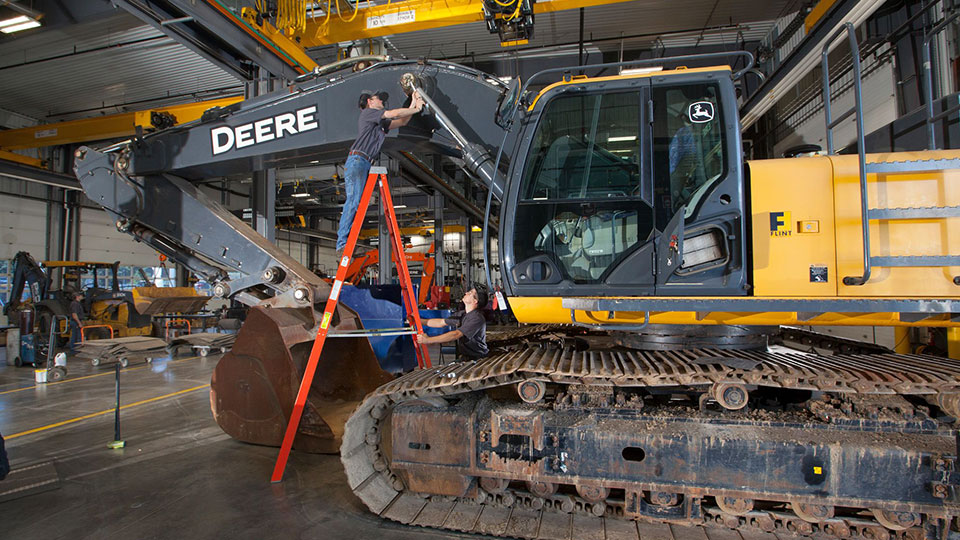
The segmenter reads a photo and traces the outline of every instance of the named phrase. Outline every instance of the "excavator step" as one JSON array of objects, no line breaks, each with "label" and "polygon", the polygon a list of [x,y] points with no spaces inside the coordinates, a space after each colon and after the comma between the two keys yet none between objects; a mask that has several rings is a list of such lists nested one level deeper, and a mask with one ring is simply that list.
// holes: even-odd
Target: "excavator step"
[{"label": "excavator step", "polygon": [[945,206],[943,207],[914,207],[892,208],[873,208],[869,209],[869,218],[872,220],[895,220],[918,219],[939,219],[955,217],[960,217],[960,206]]},{"label": "excavator step", "polygon": [[900,161],[865,163],[865,169],[867,173],[898,173],[925,172],[960,168],[960,159],[932,159],[930,160]]},{"label": "excavator step", "polygon": [[881,267],[929,267],[960,266],[960,255],[928,255],[924,256],[874,256],[870,257],[871,265]]}]

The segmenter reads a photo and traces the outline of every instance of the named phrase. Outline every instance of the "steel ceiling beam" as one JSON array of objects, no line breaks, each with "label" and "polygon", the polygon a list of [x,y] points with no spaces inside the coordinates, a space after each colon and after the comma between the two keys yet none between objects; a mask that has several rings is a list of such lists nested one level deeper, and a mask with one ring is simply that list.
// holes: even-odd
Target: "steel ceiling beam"
[{"label": "steel ceiling beam", "polygon": [[82,190],[79,182],[75,176],[57,173],[47,170],[16,163],[10,161],[0,160],[0,176],[3,176],[26,181],[44,184],[70,190]]},{"label": "steel ceiling beam", "polygon": [[283,49],[289,44],[281,46],[233,12],[220,0],[113,0],[116,4],[219,67],[245,81],[252,81],[256,76],[255,66],[259,66],[275,76],[287,80],[291,80],[302,74],[312,70],[316,65],[303,52],[302,57]]}]

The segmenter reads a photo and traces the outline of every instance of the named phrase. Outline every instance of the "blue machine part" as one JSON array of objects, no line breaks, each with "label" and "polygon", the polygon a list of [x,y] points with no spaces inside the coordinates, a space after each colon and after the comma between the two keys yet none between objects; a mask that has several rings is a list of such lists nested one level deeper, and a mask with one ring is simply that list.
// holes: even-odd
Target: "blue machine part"
[{"label": "blue machine part", "polygon": [[20,340],[20,359],[25,364],[32,364],[36,365],[38,353],[36,345],[36,335],[32,334],[21,335]]},{"label": "blue machine part", "polygon": [[[401,300],[401,287],[397,285],[368,285],[355,286],[344,284],[340,296],[340,302],[357,312],[365,329],[396,328],[404,326],[407,314]],[[400,373],[412,370],[417,367],[416,355],[411,336],[368,337],[382,369],[392,373]],[[419,310],[422,318],[439,318],[449,316],[450,310]],[[426,334],[432,336],[441,334],[449,330],[448,328],[425,328]]]}]

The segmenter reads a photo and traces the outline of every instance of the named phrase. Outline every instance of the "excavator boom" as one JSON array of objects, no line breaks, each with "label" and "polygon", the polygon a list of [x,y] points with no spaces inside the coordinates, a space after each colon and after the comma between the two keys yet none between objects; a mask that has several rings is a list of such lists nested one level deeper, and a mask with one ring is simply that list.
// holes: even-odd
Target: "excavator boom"
[{"label": "excavator boom", "polygon": [[[207,111],[199,120],[99,150],[83,147],[76,152],[75,171],[88,197],[102,205],[116,220],[118,229],[147,244],[214,285],[214,293],[252,307],[232,350],[219,361],[211,383],[211,407],[220,426],[235,439],[279,446],[319,321],[318,310],[329,297],[331,286],[204,194],[193,182],[202,179],[320,160],[342,159],[356,134],[356,102],[363,89],[380,88],[396,96],[390,106],[399,106],[414,86],[437,97],[448,118],[466,127],[470,141],[493,141],[489,144],[452,145],[447,137],[433,137],[438,126],[431,116],[416,120],[384,143],[385,153],[425,149],[482,165],[490,182],[489,155],[504,134],[491,115],[504,88],[501,82],[469,68],[446,63],[398,61],[381,63],[362,72],[320,77],[262,97]],[[294,447],[309,451],[336,452],[344,419],[364,396],[390,378],[381,369],[366,338],[340,338],[337,348],[325,348]],[[363,326],[356,314],[340,304],[334,322],[334,330],[357,330]],[[470,108],[449,102],[447,96],[462,96]]]}]

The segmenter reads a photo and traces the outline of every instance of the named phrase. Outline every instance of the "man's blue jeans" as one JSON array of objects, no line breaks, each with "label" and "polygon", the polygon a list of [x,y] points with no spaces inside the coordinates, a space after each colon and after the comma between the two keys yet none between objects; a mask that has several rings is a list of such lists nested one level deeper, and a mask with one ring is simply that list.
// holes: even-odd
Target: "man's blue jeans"
[{"label": "man's blue jeans", "polygon": [[350,154],[345,165],[345,180],[346,198],[339,223],[336,249],[341,250],[345,247],[354,219],[371,165],[365,158],[355,154]]}]

